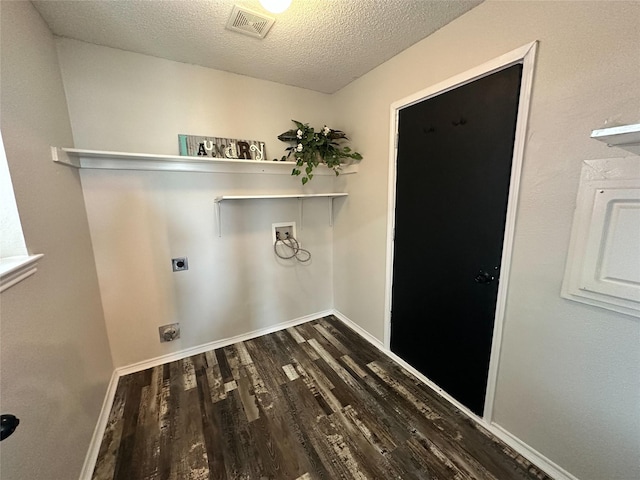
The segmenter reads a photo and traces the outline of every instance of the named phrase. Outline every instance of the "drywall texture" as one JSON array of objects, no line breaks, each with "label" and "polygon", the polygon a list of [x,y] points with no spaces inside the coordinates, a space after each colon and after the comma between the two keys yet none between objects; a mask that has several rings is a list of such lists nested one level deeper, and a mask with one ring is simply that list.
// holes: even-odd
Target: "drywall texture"
[{"label": "drywall texture", "polygon": [[[357,176],[343,178],[351,198],[337,221],[334,236],[335,307],[381,340],[383,335],[390,104],[532,41],[540,40],[521,185],[512,267],[493,421],[580,479],[590,480],[640,478],[640,325],[638,319],[561,299],[560,293],[582,160],[623,156],[624,152],[588,138],[591,130],[609,123],[638,123],[640,102],[639,3],[631,2],[486,2],[340,91],[334,99],[341,119],[351,130],[353,142],[361,146],[365,159]],[[438,179],[424,178],[425,188]]]},{"label": "drywall texture", "polygon": [[[270,200],[230,201],[221,203],[222,236],[218,236],[213,198],[223,195],[296,193],[302,191],[299,179],[286,175],[214,174],[171,172],[119,172],[84,170],[81,174],[108,332],[115,365],[121,366],[281,323],[333,307],[332,237],[328,199],[305,200],[301,225],[297,200]],[[194,66],[60,38],[59,51],[76,147],[121,151],[178,154],[178,133],[265,140],[268,158],[280,157],[287,145],[276,139],[277,135],[292,127],[291,117],[320,127],[332,121],[327,95]],[[297,222],[299,240],[314,255],[309,265],[277,259],[273,251],[271,224],[288,221]],[[158,326],[180,321],[182,339],[169,343],[159,343]],[[316,177],[303,191],[332,191],[333,177]],[[188,256],[190,270],[174,273],[171,269],[171,257]],[[347,200],[341,199],[336,200],[336,214]]]},{"label": "drywall texture", "polygon": [[77,479],[95,426],[113,368],[108,347],[99,291],[79,177],[77,172],[55,165],[50,159],[50,145],[72,144],[71,131],[53,36],[29,2],[1,2],[1,129],[27,245],[30,253],[44,253],[37,273],[1,294],[1,365],[0,384],[2,413],[12,413],[22,420],[18,430],[1,444],[1,475],[3,479]]}]

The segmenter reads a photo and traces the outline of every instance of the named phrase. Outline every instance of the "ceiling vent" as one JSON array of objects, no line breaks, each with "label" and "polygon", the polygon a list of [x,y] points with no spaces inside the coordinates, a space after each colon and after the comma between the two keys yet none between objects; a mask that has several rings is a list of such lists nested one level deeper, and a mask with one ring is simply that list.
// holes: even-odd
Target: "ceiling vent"
[{"label": "ceiling vent", "polygon": [[230,30],[254,37],[260,38],[264,38],[274,23],[275,19],[236,5],[233,9],[230,17],[227,23],[226,28]]}]

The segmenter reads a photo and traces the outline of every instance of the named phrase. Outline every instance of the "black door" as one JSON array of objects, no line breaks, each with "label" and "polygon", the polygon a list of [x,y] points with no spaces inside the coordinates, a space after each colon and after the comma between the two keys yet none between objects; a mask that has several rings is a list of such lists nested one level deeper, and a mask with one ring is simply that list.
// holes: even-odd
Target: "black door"
[{"label": "black door", "polygon": [[508,197],[522,66],[516,65],[400,110],[399,119],[391,330],[391,349],[452,396],[478,415],[482,415],[486,390]]}]

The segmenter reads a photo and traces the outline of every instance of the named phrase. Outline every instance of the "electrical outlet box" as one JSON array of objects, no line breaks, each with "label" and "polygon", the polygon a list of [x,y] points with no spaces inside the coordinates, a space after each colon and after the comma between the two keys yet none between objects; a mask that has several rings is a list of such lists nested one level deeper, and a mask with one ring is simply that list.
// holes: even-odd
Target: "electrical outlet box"
[{"label": "electrical outlet box", "polygon": [[179,257],[177,258],[173,258],[172,261],[172,270],[175,272],[179,271],[188,270],[188,261],[187,257]]},{"label": "electrical outlet box", "polygon": [[286,222],[276,223],[272,224],[272,240],[274,244],[279,237],[280,240],[284,240],[288,238],[297,238],[296,229],[296,223],[292,221],[293,222]]},{"label": "electrical outlet box", "polygon": [[173,341],[180,338],[180,330],[179,323],[175,323],[171,324],[164,325],[159,327],[159,331],[160,341],[162,343]]}]

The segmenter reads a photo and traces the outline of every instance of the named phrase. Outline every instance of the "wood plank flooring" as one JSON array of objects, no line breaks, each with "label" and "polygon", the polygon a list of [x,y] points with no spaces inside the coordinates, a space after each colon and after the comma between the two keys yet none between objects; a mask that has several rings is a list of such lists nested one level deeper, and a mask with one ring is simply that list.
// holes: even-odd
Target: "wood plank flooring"
[{"label": "wood plank flooring", "polygon": [[409,373],[332,316],[129,375],[120,379],[93,476],[93,480],[272,479],[310,480],[315,479],[494,479],[550,479],[547,475],[486,432]]}]

